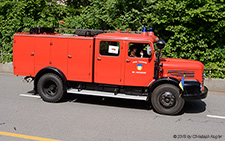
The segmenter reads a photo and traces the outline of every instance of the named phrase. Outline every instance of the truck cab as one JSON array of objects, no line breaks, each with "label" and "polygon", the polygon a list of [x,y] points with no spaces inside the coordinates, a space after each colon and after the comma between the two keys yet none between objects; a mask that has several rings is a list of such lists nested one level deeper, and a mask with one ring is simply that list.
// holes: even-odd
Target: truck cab
[{"label": "truck cab", "polygon": [[[57,102],[61,100],[65,94],[69,93],[109,97],[142,100],[149,101],[158,113],[171,115],[178,114],[183,108],[185,100],[190,99],[201,99],[207,96],[207,89],[204,85],[204,67],[202,63],[197,61],[181,59],[161,58],[161,51],[166,44],[156,36],[151,28],[148,32],[145,28],[141,34],[131,33],[122,33],[118,32],[112,33],[105,33],[100,30],[77,30],[75,35],[67,35],[50,32],[44,32],[40,33],[41,29],[35,30],[31,29],[30,33],[18,33],[14,35],[13,50],[14,54],[13,58],[14,72],[15,75],[21,75],[34,80],[34,90],[41,96],[44,101],[51,102]],[[155,52],[158,47],[158,53]]]},{"label": "truck cab", "polygon": [[[94,71],[94,79],[95,83],[103,83],[116,85],[133,86],[147,87],[153,79],[154,75],[154,63],[156,59],[154,52],[154,43],[153,45],[154,39],[149,36],[144,36],[140,34],[134,34],[136,35],[125,33],[107,33],[101,34],[96,36],[95,43],[95,56],[94,60],[95,64]],[[136,56],[132,56],[131,53],[134,49]],[[147,48],[150,48],[150,55],[147,54]],[[140,55],[141,51],[143,54],[143,56]]]}]

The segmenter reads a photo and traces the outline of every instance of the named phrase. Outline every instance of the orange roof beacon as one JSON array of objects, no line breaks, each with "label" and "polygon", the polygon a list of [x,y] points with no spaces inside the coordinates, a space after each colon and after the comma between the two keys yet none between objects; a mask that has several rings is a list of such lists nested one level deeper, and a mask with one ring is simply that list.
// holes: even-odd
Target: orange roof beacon
[{"label": "orange roof beacon", "polygon": [[[141,34],[127,32],[123,34],[121,31],[112,33],[106,33],[102,30],[76,29],[75,34],[62,34],[54,33],[54,29],[50,28],[43,28],[37,27],[31,29],[29,33],[17,33],[14,35],[13,48],[13,61],[14,75],[26,76],[25,80],[34,80],[34,91],[39,94],[44,101],[51,102],[57,102],[61,100],[66,93],[70,93],[108,97],[129,99],[144,100],[151,102],[152,106],[158,113],[170,115],[178,114],[183,108],[185,100],[190,99],[199,99],[206,98],[208,90],[204,85],[204,67],[202,63],[197,61],[181,59],[161,58],[161,50],[165,47],[165,42],[154,35],[152,28],[148,31],[145,27]],[[159,51],[156,56],[155,43]]]}]

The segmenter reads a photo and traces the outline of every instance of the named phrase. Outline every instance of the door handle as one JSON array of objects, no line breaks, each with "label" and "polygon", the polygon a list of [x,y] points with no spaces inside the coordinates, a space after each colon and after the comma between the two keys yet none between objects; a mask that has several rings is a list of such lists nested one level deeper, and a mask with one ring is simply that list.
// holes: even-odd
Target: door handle
[{"label": "door handle", "polygon": [[70,55],[68,55],[68,58],[72,58],[72,56]]},{"label": "door handle", "polygon": [[97,57],[97,60],[101,60],[101,58],[99,57]]},{"label": "door handle", "polygon": [[130,60],[128,59],[126,59],[126,62],[130,62]]},{"label": "door handle", "polygon": [[34,55],[33,51],[32,53],[30,53],[31,56],[35,56]]}]

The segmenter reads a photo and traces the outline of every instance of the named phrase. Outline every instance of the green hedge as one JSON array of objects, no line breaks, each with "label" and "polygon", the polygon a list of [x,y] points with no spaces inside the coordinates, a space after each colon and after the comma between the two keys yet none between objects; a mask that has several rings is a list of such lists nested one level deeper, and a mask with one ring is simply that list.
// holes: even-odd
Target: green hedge
[{"label": "green hedge", "polygon": [[[22,0],[18,1],[8,0],[4,1],[0,0],[0,46],[4,53],[12,53],[12,44],[13,34],[17,32],[22,32],[36,26],[45,27],[51,27],[72,28],[76,29],[80,28],[101,29],[109,29],[114,30],[117,28],[124,30],[128,29],[141,31],[143,26],[155,28],[155,34],[164,39],[167,43],[163,51],[164,57],[181,58],[198,60],[204,63],[205,67],[208,69],[211,63],[213,68],[225,68],[225,42],[224,38],[225,32],[225,4],[224,0],[199,0],[195,1],[189,0],[135,0],[81,0],[69,0],[65,1],[66,5],[59,5],[51,0]],[[225,71],[213,71],[213,77],[218,78],[225,78]],[[9,56],[3,59],[5,61],[11,61],[13,57]]]}]

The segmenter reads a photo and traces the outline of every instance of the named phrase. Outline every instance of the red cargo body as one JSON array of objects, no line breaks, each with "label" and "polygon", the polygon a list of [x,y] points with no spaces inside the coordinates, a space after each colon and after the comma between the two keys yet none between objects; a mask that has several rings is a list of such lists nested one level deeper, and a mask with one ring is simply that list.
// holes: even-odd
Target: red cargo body
[{"label": "red cargo body", "polygon": [[59,35],[32,35],[24,33],[19,33],[14,35],[14,44],[13,46],[14,54],[13,58],[14,62],[14,75],[30,76],[34,77],[40,70],[46,67],[54,67],[62,71],[68,80],[79,81],[92,82],[93,67],[93,48],[94,38],[90,37],[63,36]]}]

